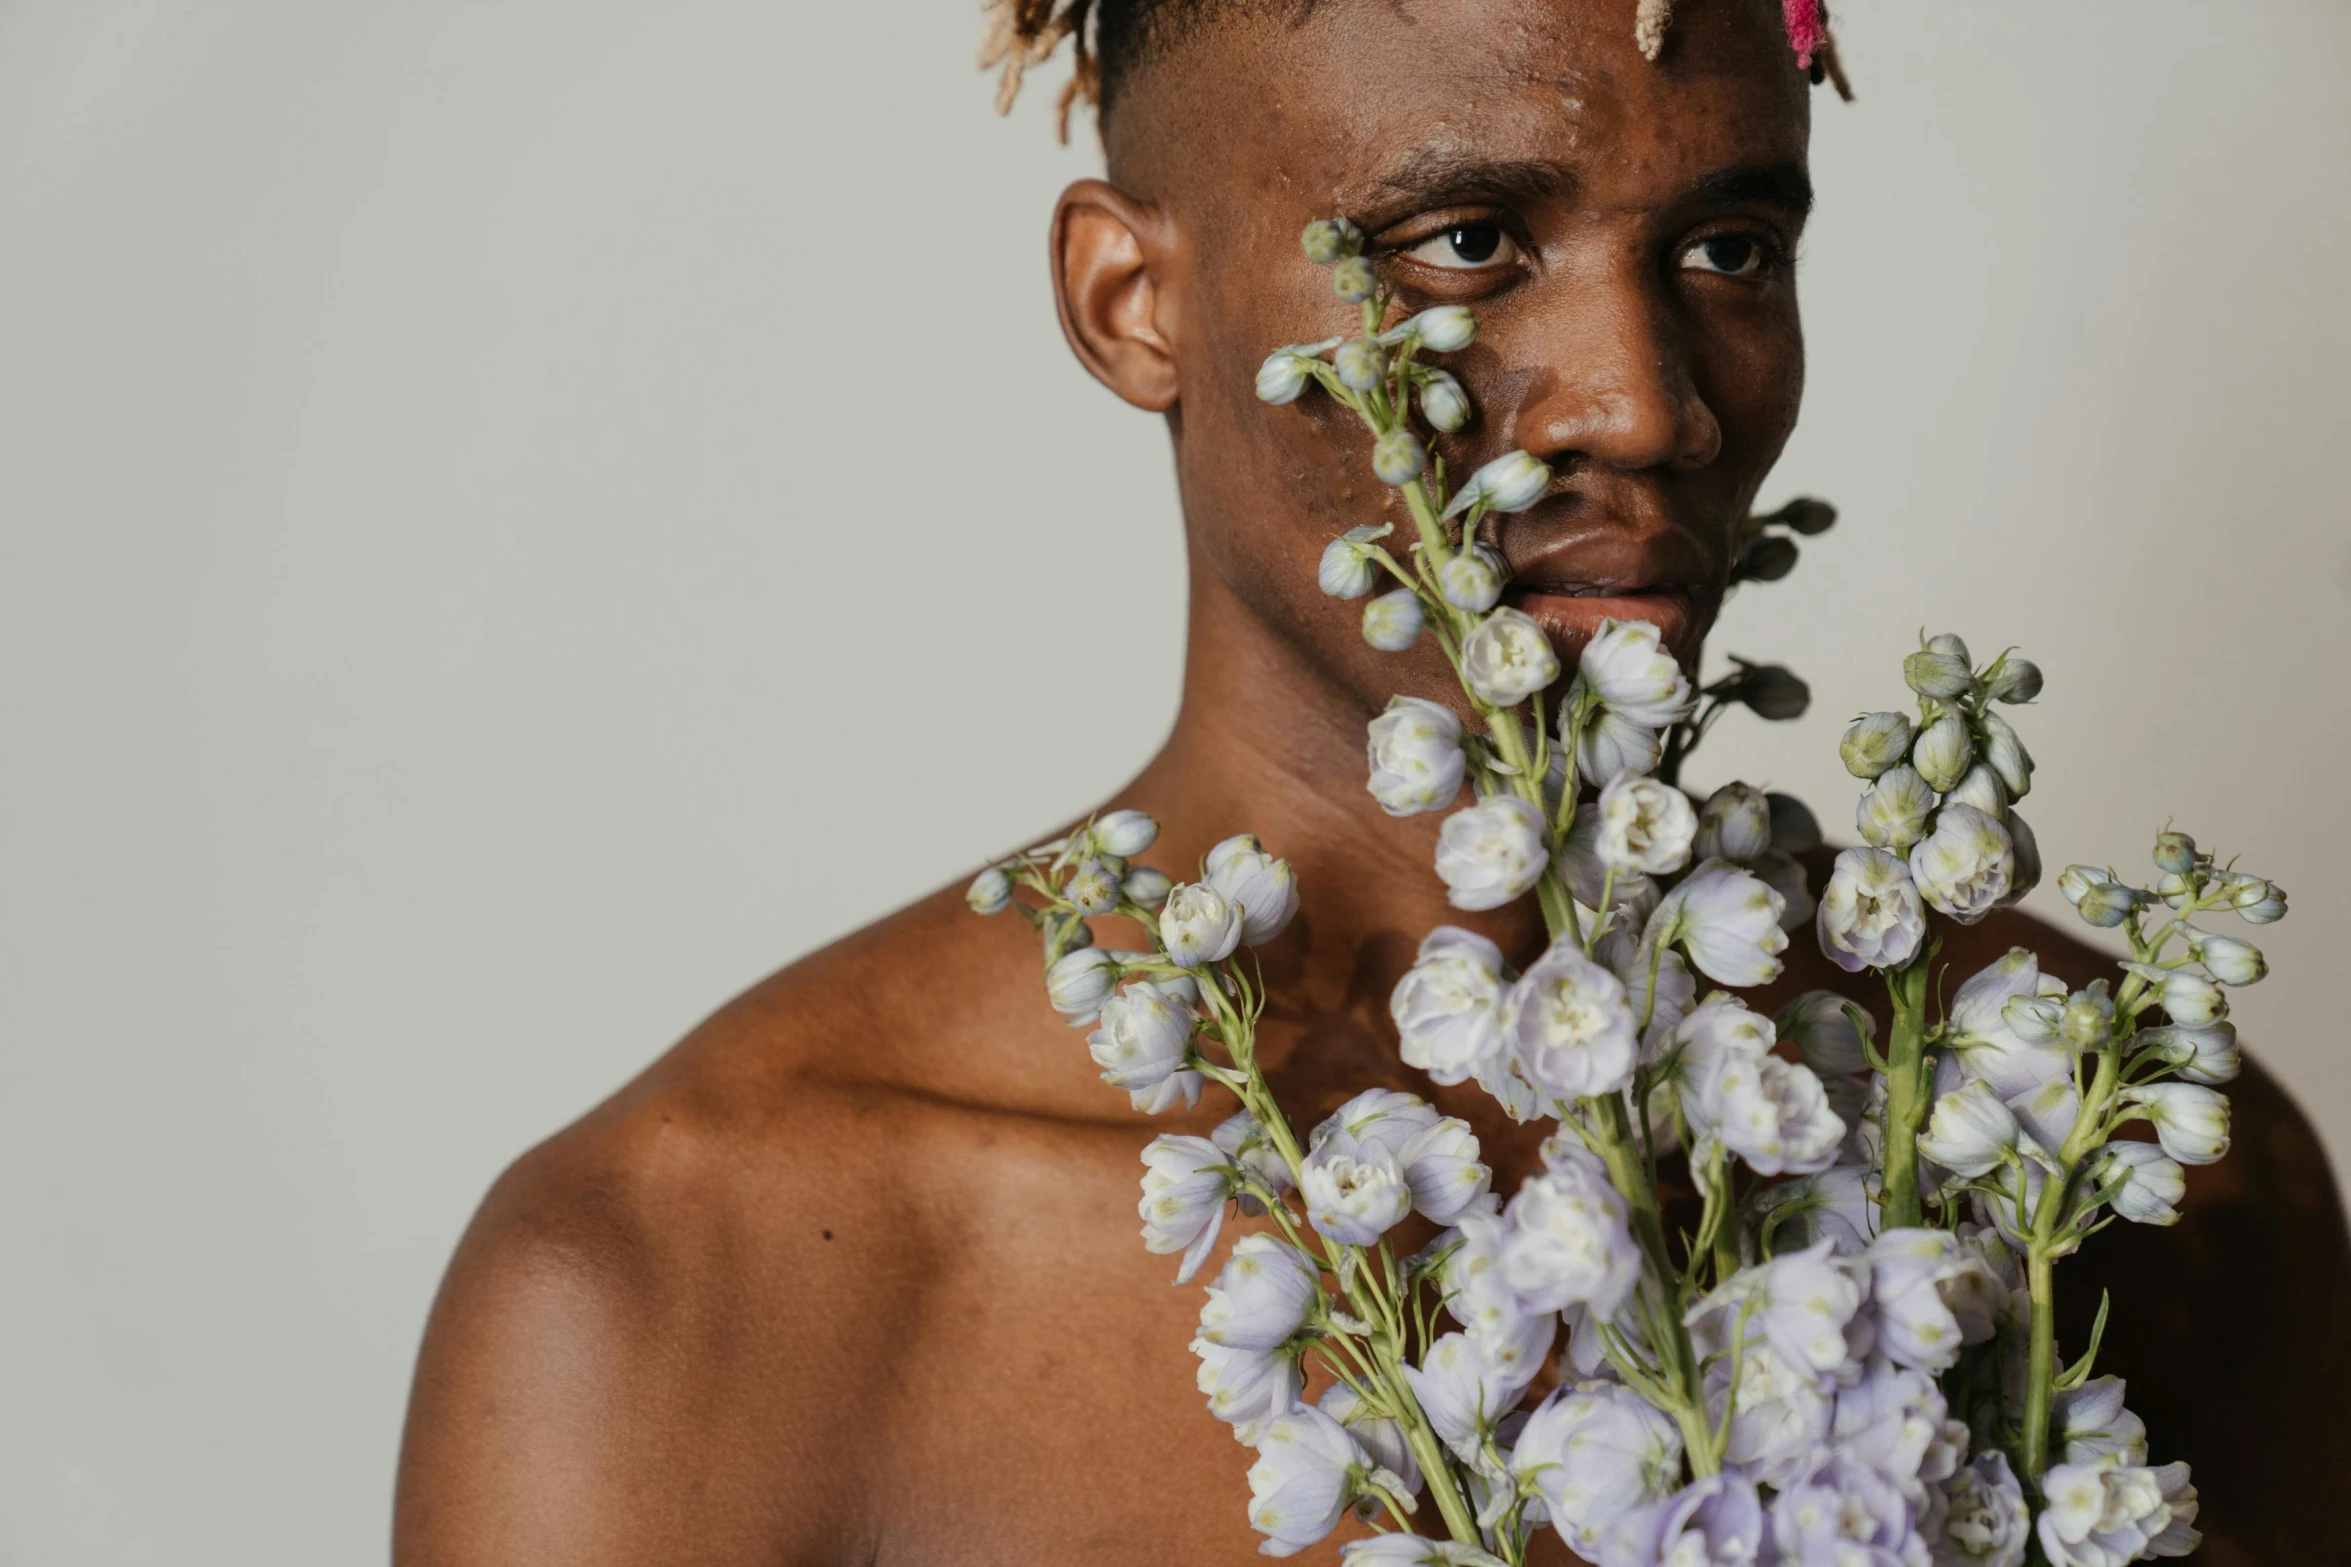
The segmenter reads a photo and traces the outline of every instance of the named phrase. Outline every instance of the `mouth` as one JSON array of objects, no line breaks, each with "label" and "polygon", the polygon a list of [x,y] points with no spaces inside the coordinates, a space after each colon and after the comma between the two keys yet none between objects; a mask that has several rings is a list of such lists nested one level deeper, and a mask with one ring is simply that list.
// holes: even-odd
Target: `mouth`
[{"label": "mouth", "polygon": [[1625,584],[1515,581],[1505,600],[1532,617],[1564,652],[1576,653],[1598,633],[1604,621],[1645,621],[1657,627],[1664,646],[1678,652],[1688,648],[1698,632],[1702,587],[1691,583]]}]

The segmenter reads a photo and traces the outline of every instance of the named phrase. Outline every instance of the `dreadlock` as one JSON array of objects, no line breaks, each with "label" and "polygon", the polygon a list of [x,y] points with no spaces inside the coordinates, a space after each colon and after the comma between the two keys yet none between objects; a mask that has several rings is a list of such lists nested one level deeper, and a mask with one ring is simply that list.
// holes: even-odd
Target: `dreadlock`
[{"label": "dreadlock", "polygon": [[[1067,38],[1071,43],[1075,69],[1057,99],[1058,134],[1066,143],[1071,110],[1081,102],[1101,112],[1125,75],[1149,48],[1167,42],[1176,32],[1201,25],[1212,13],[1239,5],[1244,0],[982,0],[986,23],[978,64],[1000,70],[996,107],[1000,114],[1010,112],[1029,68],[1046,62]],[[1784,20],[1799,65],[1815,84],[1828,79],[1847,102],[1853,97],[1828,26],[1825,0],[1781,0]],[[1677,0],[1637,0],[1634,35],[1644,57],[1655,62],[1663,52]]]}]

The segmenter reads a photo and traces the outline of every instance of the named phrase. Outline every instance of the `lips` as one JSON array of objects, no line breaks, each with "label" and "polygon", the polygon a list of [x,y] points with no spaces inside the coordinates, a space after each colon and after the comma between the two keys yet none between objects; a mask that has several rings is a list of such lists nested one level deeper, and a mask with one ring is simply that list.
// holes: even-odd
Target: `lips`
[{"label": "lips", "polygon": [[1679,651],[1693,644],[1701,630],[1698,613],[1699,589],[1688,585],[1624,588],[1593,584],[1531,584],[1515,582],[1505,599],[1534,619],[1563,651],[1575,652],[1600,631],[1603,621],[1645,621],[1657,627],[1665,647]]}]

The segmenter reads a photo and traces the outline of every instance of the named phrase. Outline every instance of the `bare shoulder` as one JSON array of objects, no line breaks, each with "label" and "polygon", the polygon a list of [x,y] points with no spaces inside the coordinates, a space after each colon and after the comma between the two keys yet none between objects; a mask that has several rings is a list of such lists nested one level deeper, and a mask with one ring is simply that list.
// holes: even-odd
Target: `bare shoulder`
[{"label": "bare shoulder", "polygon": [[1001,1113],[959,1096],[956,1060],[1019,1048],[988,1021],[1038,1012],[992,990],[1018,971],[992,949],[1019,932],[990,930],[951,899],[932,898],[778,973],[726,1006],[606,1104],[519,1159],[493,1187],[459,1246],[432,1312],[412,1398],[396,1509],[395,1558],[405,1567],[522,1562],[831,1562],[872,1556],[865,1482],[887,1433],[886,1348],[912,1334],[960,1232],[958,1186],[927,1177],[942,1161],[918,1157],[926,1142],[964,1140]]}]

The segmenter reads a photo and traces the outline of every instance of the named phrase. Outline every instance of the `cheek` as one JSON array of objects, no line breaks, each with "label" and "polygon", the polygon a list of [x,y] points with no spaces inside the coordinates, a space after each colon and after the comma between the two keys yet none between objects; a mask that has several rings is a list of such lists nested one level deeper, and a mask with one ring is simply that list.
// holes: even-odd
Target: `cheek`
[{"label": "cheek", "polygon": [[1780,453],[1794,428],[1805,380],[1804,343],[1792,286],[1783,299],[1766,303],[1732,321],[1712,325],[1699,336],[1695,370],[1701,393],[1722,425],[1726,457],[1758,482]]}]

